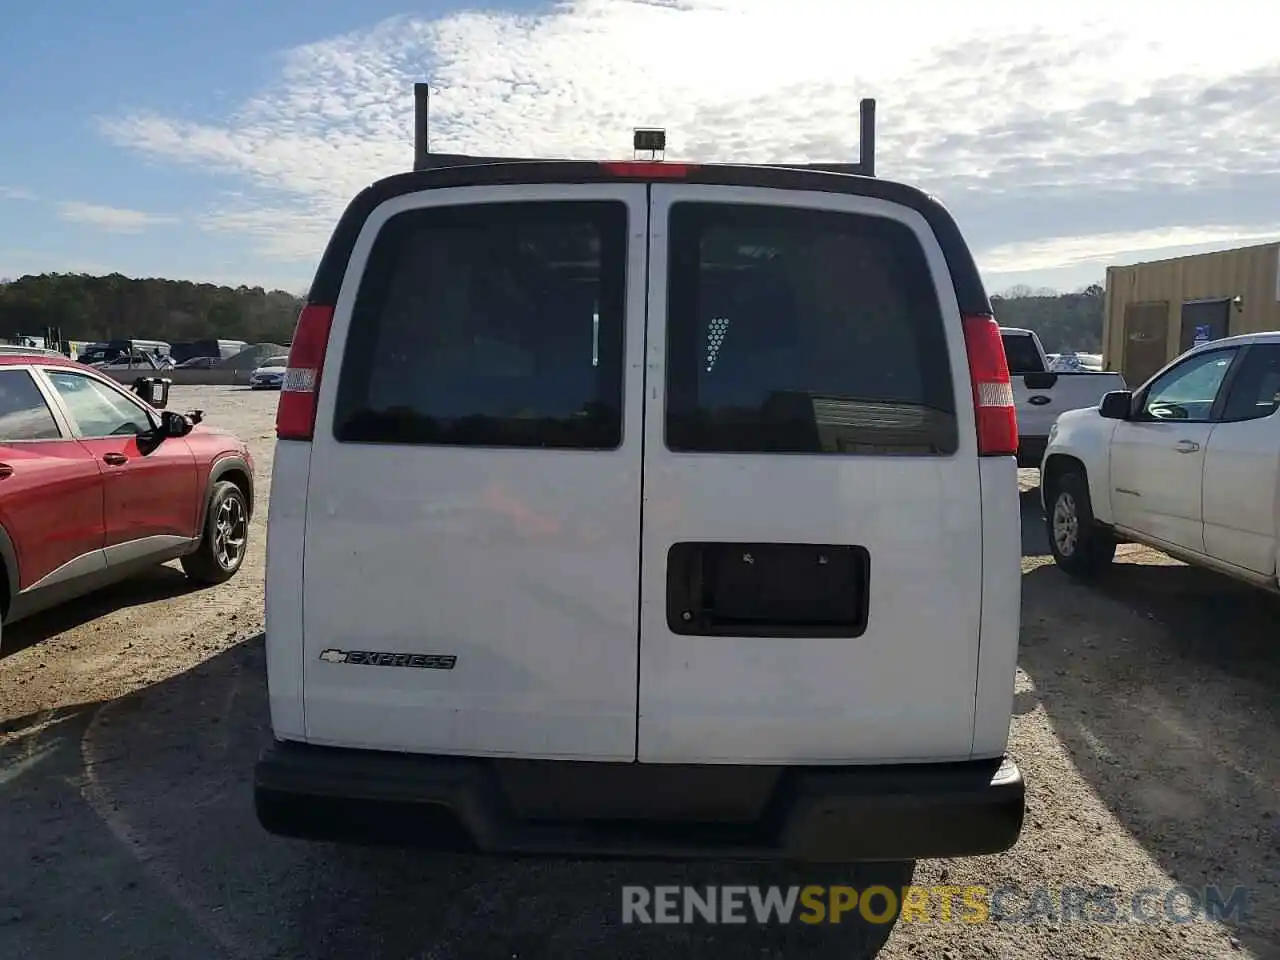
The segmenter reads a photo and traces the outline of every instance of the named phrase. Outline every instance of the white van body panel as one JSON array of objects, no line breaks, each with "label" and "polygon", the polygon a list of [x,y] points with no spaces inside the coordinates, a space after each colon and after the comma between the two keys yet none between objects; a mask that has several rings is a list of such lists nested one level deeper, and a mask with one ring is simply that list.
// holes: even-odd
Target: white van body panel
[{"label": "white van body panel", "polygon": [[304,553],[308,480],[312,444],[301,441],[277,440],[273,460],[269,503],[270,509],[266,546],[265,646],[272,726],[276,736],[282,739],[305,740],[304,701]]},{"label": "white van body panel", "polygon": [[[427,190],[385,202],[368,218],[354,247],[335,312],[320,390],[307,508],[305,677],[307,738],[311,743],[440,754],[558,759],[631,760],[635,755],[641,439],[647,187],[623,183],[490,186]],[[609,451],[338,443],[333,436],[336,391],[356,294],[374,241],[388,218],[405,211],[434,206],[553,200],[618,200],[628,206],[628,231],[623,438],[620,448]],[[320,653],[333,648],[458,657],[452,670],[379,668],[323,661]]]},{"label": "white van body panel", "polygon": [[1013,706],[1019,645],[1022,577],[1021,563],[1022,545],[1020,497],[1017,466],[1011,457],[984,457],[979,460],[983,529],[982,550],[983,582],[981,628],[972,752],[975,758],[991,758],[1003,755],[1008,744]]},{"label": "white van body panel", "polygon": [[[638,759],[647,762],[811,764],[968,759],[972,752],[983,592],[983,514],[970,379],[959,311],[942,251],[922,216],[905,207],[869,197],[728,186],[657,184],[652,187],[645,447]],[[953,456],[796,455],[672,453],[663,439],[668,258],[666,226],[671,205],[686,201],[817,208],[890,218],[910,226],[925,252],[941,307],[957,400],[960,447]],[[862,545],[870,554],[869,622],[865,634],[853,638],[684,636],[671,633],[666,619],[667,551],[677,541],[801,542]],[[1010,496],[1003,521],[1017,523],[1017,496]],[[1018,571],[997,571],[1006,581]],[[999,465],[1015,470],[1011,456]]]}]

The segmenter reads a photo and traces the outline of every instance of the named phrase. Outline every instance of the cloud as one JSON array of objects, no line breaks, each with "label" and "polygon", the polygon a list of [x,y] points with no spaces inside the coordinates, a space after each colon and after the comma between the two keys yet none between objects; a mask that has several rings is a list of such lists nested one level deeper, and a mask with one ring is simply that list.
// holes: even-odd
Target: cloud
[{"label": "cloud", "polygon": [[24,188],[12,186],[8,186],[0,184],[0,200],[27,201],[35,200],[36,197],[34,193]]},{"label": "cloud", "polygon": [[95,275],[105,275],[114,271],[110,265],[97,260],[85,259],[63,252],[44,254],[34,252],[27,248],[0,248],[0,281],[12,280],[25,275],[48,273],[83,273]]},{"label": "cloud", "polygon": [[670,158],[761,161],[851,160],[857,157],[857,102],[862,95],[879,98],[878,171],[919,184],[943,198],[959,217],[985,268],[1011,271],[1121,255],[1116,243],[1145,243],[1164,233],[1182,240],[1253,235],[1271,230],[1273,200],[1280,188],[1280,56],[1254,0],[1218,0],[1212,18],[1188,9],[1088,0],[1053,6],[998,0],[975,5],[905,0],[878,8],[874,17],[846,0],[568,0],[539,15],[465,12],[430,20],[402,17],[284,53],[275,80],[221,122],[210,123],[138,110],[101,119],[99,129],[115,143],[145,155],[242,177],[248,194],[241,210],[210,212],[205,228],[244,234],[273,260],[314,261],[344,203],[371,180],[409,168],[412,158],[412,82],[426,78],[432,85],[432,149],[503,155],[627,157],[632,126],[665,126]]},{"label": "cloud", "polygon": [[110,232],[125,233],[137,233],[148,227],[176,222],[175,218],[128,209],[73,201],[68,201],[57,204],[58,216],[64,220],[91,225]]},{"label": "cloud", "polygon": [[1273,222],[1269,227],[1251,230],[1234,225],[1205,225],[1069,237],[1054,237],[1043,240],[1006,244],[986,249],[983,258],[983,267],[993,273],[1023,272],[1095,264],[1101,273],[1103,266],[1135,261],[1135,256],[1157,252],[1170,256],[1194,251],[1198,248],[1280,241],[1280,222]]},{"label": "cloud", "polygon": [[311,208],[300,206],[282,207],[258,206],[246,202],[220,206],[207,212],[197,220],[198,227],[206,232],[228,234],[249,238],[254,242],[260,255],[284,263],[314,261],[333,228],[337,214],[324,204]]}]

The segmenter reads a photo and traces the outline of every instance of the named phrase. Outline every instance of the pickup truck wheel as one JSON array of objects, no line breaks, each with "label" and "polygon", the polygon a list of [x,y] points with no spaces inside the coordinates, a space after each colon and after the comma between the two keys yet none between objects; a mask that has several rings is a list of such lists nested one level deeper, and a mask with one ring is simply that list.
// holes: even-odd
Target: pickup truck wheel
[{"label": "pickup truck wheel", "polygon": [[1109,531],[1099,526],[1093,516],[1087,483],[1081,474],[1073,471],[1055,477],[1049,488],[1048,507],[1046,521],[1051,550],[1057,565],[1069,574],[1080,577],[1091,577],[1101,573],[1113,560],[1117,542]]},{"label": "pickup truck wheel", "polygon": [[181,558],[181,564],[188,577],[201,584],[214,585],[225,582],[235,575],[243,562],[248,540],[248,507],[242,491],[231,481],[218,481],[211,492],[202,539],[196,551]]}]

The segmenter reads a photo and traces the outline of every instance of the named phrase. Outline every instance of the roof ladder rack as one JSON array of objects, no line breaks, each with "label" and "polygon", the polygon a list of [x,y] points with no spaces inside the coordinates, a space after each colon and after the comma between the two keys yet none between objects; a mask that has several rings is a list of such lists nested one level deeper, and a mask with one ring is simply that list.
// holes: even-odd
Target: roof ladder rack
[{"label": "roof ladder rack", "polygon": [[[486,157],[458,154],[431,153],[429,147],[429,84],[422,82],[414,83],[415,110],[414,119],[414,171],[421,171],[451,167],[493,163],[532,162],[537,158]],[[761,166],[809,170],[875,177],[876,100],[864,97],[859,103],[859,161],[852,163],[768,163]],[[641,128],[641,132],[652,136],[660,131],[650,128]],[[639,149],[652,150],[656,153],[662,152],[660,147],[647,146]],[[665,147],[665,135],[662,140]]]}]

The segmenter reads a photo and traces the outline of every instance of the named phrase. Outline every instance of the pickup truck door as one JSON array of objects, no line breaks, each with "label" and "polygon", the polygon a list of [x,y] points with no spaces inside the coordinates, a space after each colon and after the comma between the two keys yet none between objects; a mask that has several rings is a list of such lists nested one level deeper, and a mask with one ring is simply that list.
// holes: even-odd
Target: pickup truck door
[{"label": "pickup truck door", "polygon": [[1203,505],[1205,550],[1211,557],[1265,576],[1277,575],[1277,529],[1280,522],[1280,389],[1280,342],[1247,346],[1227,389],[1221,420],[1212,429],[1206,451]]},{"label": "pickup truck door", "polygon": [[1113,435],[1111,449],[1111,501],[1114,522],[1155,539],[1200,553],[1205,553],[1202,500],[1204,488],[1205,452],[1220,409],[1224,383],[1240,349],[1227,347],[1193,355],[1166,370],[1139,396],[1139,408],[1133,419],[1119,423]]}]

